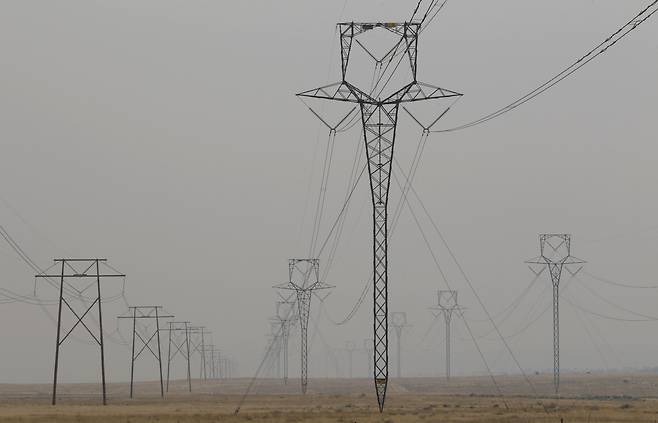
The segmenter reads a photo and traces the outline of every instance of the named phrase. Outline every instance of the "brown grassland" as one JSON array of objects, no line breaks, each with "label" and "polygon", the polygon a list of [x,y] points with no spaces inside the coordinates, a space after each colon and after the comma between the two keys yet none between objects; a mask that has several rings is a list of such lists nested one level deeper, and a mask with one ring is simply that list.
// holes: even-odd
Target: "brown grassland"
[{"label": "brown grassland", "polygon": [[429,378],[410,378],[391,381],[385,412],[381,415],[377,409],[371,382],[365,379],[311,379],[309,393],[305,396],[299,395],[296,381],[291,379],[287,387],[279,380],[259,380],[238,414],[233,413],[249,381],[242,379],[223,381],[193,381],[193,393],[187,393],[184,380],[173,383],[165,401],[158,397],[158,383],[148,382],[136,384],[135,399],[130,401],[126,384],[111,384],[108,388],[108,406],[99,405],[99,390],[96,384],[61,384],[58,406],[49,405],[49,385],[0,385],[0,422],[72,422],[178,423],[197,422],[270,422],[274,423],[295,422],[389,423],[438,422],[471,423],[562,422],[658,422],[658,375],[639,374],[567,375],[563,378],[563,392],[559,400],[550,395],[550,377],[545,375],[531,376],[536,392],[520,377],[496,377],[503,395],[499,395],[488,378],[456,378],[448,383],[444,380]]}]

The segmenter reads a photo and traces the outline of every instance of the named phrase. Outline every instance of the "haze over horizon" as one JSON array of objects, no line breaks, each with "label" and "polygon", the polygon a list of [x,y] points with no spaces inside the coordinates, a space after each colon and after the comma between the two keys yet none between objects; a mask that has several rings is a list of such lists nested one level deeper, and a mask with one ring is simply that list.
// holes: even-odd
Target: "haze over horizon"
[{"label": "haze over horizon", "polygon": [[[263,355],[276,295],[271,286],[287,281],[289,258],[307,256],[328,131],[293,94],[340,79],[336,22],[406,20],[416,2],[287,0],[282,2],[74,1],[57,2],[8,1],[0,5],[0,137],[0,224],[41,268],[47,268],[55,257],[107,257],[111,265],[127,274],[126,298],[132,304],[162,304],[169,313],[212,330],[214,344],[239,363],[239,376],[251,377]],[[460,132],[430,135],[413,186],[491,314],[498,317],[532,283],[534,275],[523,262],[539,254],[538,233],[572,233],[572,254],[587,261],[583,273],[563,279],[565,300],[561,304],[561,368],[610,370],[656,368],[658,312],[654,312],[658,289],[626,289],[600,280],[639,286],[658,285],[654,267],[658,239],[654,120],[658,94],[658,26],[651,20],[589,65],[548,92],[499,119]],[[560,71],[638,12],[648,2],[607,0],[539,2],[452,0],[419,38],[418,79],[465,94],[436,127],[447,128],[478,118],[510,102]],[[446,289],[422,236],[426,237],[461,304],[493,373],[518,373],[515,364],[487,322],[485,313],[417,202],[409,198],[423,233],[405,206],[390,245],[389,310],[407,312],[410,327],[403,337],[403,373],[409,376],[440,376],[444,370],[443,324],[430,314],[438,289]],[[347,325],[334,325],[350,312],[372,271],[371,204],[365,177],[353,194],[337,253],[324,282],[336,286],[323,305],[313,298],[310,351],[310,377],[347,376],[345,342],[372,338],[372,293]],[[56,328],[41,307],[18,302],[1,305],[0,383],[51,382]],[[544,371],[552,369],[551,295],[549,278],[545,272],[499,326],[524,370]],[[363,148],[358,126],[337,136],[319,238],[324,240],[343,204],[356,150]],[[60,364],[62,382],[98,381],[98,352],[88,344],[65,343]],[[34,273],[3,240],[0,244],[1,287],[28,296],[35,290]],[[487,372],[463,323],[454,319],[453,373],[460,376]],[[410,164],[422,131],[403,113],[395,151],[405,170]],[[129,376],[130,349],[107,340],[108,382],[126,381]],[[119,300],[104,306],[106,332],[118,341],[116,316],[125,312],[125,305]],[[298,376],[298,328],[290,346],[291,377]],[[355,376],[368,377],[364,352],[355,352]],[[154,380],[155,367],[145,362],[138,367],[137,380]],[[55,300],[55,290],[37,280],[37,292],[42,299]],[[120,293],[122,284],[108,281],[102,286],[107,297]],[[400,198],[400,188],[392,186],[391,210]],[[391,338],[391,376],[395,376],[394,334]],[[120,322],[121,336],[128,337],[130,325]],[[327,255],[319,257],[321,271],[327,263]],[[321,112],[333,113],[332,104],[324,105]],[[173,376],[184,375],[180,361]],[[56,306],[43,307],[54,317]]]}]

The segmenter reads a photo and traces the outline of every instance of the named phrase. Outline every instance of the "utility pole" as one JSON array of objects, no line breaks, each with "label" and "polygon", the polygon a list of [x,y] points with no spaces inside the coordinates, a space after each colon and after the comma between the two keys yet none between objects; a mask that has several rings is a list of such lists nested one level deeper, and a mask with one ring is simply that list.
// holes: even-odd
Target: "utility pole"
[{"label": "utility pole", "polygon": [[353,354],[356,349],[356,343],[353,341],[347,341],[345,345],[345,348],[348,354],[349,366],[349,379],[353,378]]},{"label": "utility pole", "polygon": [[397,378],[402,378],[401,367],[401,338],[403,329],[409,326],[407,323],[407,319],[406,312],[391,312],[391,326],[395,329],[397,341]]},{"label": "utility pole", "polygon": [[[158,363],[161,393],[161,397],[164,398],[164,392],[160,335],[160,319],[174,318],[174,315],[163,315],[158,312],[163,306],[130,306],[129,311],[130,315],[116,317],[119,319],[132,319],[132,344],[131,363],[130,386],[130,398],[133,399],[134,372],[135,362],[140,355],[147,349]],[[137,327],[137,321],[142,319],[155,320],[155,330],[151,333],[147,333],[145,329]],[[151,345],[153,339],[157,344],[157,355]],[[136,339],[139,338],[140,348],[136,354]]]},{"label": "utility pole", "polygon": [[[188,389],[190,393],[192,391],[191,384],[191,373],[189,332],[190,326],[189,327],[190,321],[184,321],[176,322],[170,321],[168,331],[169,331],[168,354],[166,391],[169,392],[170,371],[171,363],[179,353],[187,363],[187,371]],[[173,355],[171,354],[172,350],[172,344],[175,349]]]},{"label": "utility pole", "polygon": [[[374,379],[379,408],[383,412],[388,378],[388,201],[399,108],[403,104],[426,100],[436,100],[461,97],[459,93],[417,81],[417,46],[421,23],[413,22],[345,22],[337,24],[341,54],[341,80],[334,84],[298,93],[301,98],[313,98],[352,103],[359,106],[365,145],[373,211],[373,279]],[[350,70],[352,46],[363,48],[375,62],[376,67],[386,60],[389,64],[397,57],[409,59],[410,82],[383,95],[383,90],[394,74],[398,73],[398,66],[393,67],[389,77],[382,87],[378,86],[381,77],[369,93],[349,82],[355,76]],[[392,34],[397,41],[381,59],[377,59],[360,40],[367,42],[362,35],[374,30]],[[430,127],[447,112],[448,107]],[[336,127],[329,130],[336,133]],[[387,72],[388,64],[382,76]]]},{"label": "utility pole", "polygon": [[[100,356],[102,387],[102,399],[103,405],[107,405],[106,390],[104,340],[102,310],[101,278],[112,278],[116,277],[125,278],[125,274],[119,274],[106,264],[107,260],[103,258],[82,259],[78,258],[54,259],[55,264],[61,263],[61,272],[57,274],[36,274],[35,278],[44,278],[52,283],[55,278],[59,279],[59,294],[56,345],[55,349],[54,372],[52,398],[52,405],[56,405],[56,396],[58,380],[58,373],[60,346],[78,326],[82,325],[100,348]],[[62,330],[62,320],[63,304],[73,314],[75,322],[63,337],[61,336]],[[96,335],[84,321],[95,306],[97,305],[99,330]],[[83,312],[76,311],[67,299],[67,296],[83,301],[88,301],[92,304]],[[86,297],[83,293],[96,284],[96,291],[93,297]],[[100,264],[112,269],[113,273],[101,273]],[[89,283],[89,279],[96,280]],[[81,283],[84,284],[78,288]]]},{"label": "utility pole", "polygon": [[[532,271],[538,276],[547,268],[549,270],[553,291],[553,352],[554,364],[553,381],[556,396],[559,392],[560,376],[559,328],[559,287],[562,271],[564,268],[573,276],[578,273],[586,262],[571,255],[571,234],[539,234],[540,252],[540,256],[534,258],[526,261]],[[570,270],[570,265],[579,266],[574,270]],[[532,265],[542,266],[534,269]]]},{"label": "utility pole", "polygon": [[364,339],[363,344],[363,348],[365,352],[367,360],[367,363],[368,375],[371,375],[373,372],[372,363],[373,341],[372,339]]},{"label": "utility pole", "polygon": [[443,315],[445,325],[446,347],[446,379],[450,381],[451,375],[451,323],[454,312],[460,313],[462,309],[458,303],[458,292],[450,290],[438,290],[437,294],[437,305],[431,309]]},{"label": "utility pole", "polygon": [[329,289],[334,287],[319,280],[319,259],[289,259],[289,282],[275,286],[275,288],[288,290],[292,290],[296,293],[301,336],[301,387],[302,393],[306,395],[308,382],[308,346],[307,341],[311,299],[312,295],[317,295],[317,291]]}]

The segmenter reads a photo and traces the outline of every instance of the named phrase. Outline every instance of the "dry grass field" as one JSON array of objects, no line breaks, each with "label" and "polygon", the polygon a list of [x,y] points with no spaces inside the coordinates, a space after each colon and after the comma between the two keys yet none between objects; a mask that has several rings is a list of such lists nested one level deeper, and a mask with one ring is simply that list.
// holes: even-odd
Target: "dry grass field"
[{"label": "dry grass field", "polygon": [[367,379],[340,380],[318,379],[310,381],[310,393],[304,397],[298,394],[295,379],[287,387],[277,380],[260,380],[244,403],[239,414],[233,413],[248,381],[239,379],[227,381],[194,381],[192,394],[186,392],[186,382],[175,381],[165,401],[158,397],[158,383],[137,383],[135,399],[130,401],[126,384],[109,384],[109,406],[99,406],[99,386],[90,384],[61,385],[59,405],[49,406],[49,385],[0,385],[0,422],[89,422],[100,423],[111,422],[140,423],[153,422],[172,423],[203,422],[268,422],[277,423],[292,422],[395,423],[432,422],[476,423],[557,422],[658,422],[658,375],[632,374],[616,375],[566,375],[563,379],[564,394],[558,401],[550,396],[550,376],[532,376],[538,395],[534,394],[520,377],[498,377],[503,396],[498,395],[487,378],[456,378],[449,383],[438,379],[404,379],[391,381],[386,411],[381,415],[377,410],[372,387]]}]

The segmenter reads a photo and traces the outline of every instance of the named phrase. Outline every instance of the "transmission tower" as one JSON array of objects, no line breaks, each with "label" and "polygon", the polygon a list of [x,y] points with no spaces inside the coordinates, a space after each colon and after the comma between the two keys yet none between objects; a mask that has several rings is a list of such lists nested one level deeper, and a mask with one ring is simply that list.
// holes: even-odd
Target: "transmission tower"
[{"label": "transmission tower", "polygon": [[[118,319],[132,319],[132,343],[131,364],[130,387],[130,398],[133,398],[134,370],[135,362],[144,351],[148,350],[158,363],[161,393],[161,397],[164,398],[164,389],[162,367],[161,347],[160,336],[160,319],[174,318],[174,315],[163,315],[158,312],[163,306],[129,306],[130,315],[122,316],[118,316]],[[155,331],[147,333],[146,328],[142,328],[137,325],[137,321],[142,319],[155,320]],[[151,346],[153,339],[157,344],[157,354]],[[136,354],[136,339],[139,339],[139,350]]]},{"label": "transmission tower", "polygon": [[391,325],[395,331],[396,335],[397,345],[397,378],[402,378],[401,365],[401,338],[403,330],[409,326],[407,322],[407,317],[406,312],[391,312]]},{"label": "transmission tower", "polygon": [[[73,331],[81,324],[100,348],[100,352],[102,387],[102,399],[103,405],[107,405],[106,392],[105,363],[105,356],[103,330],[101,285],[101,279],[117,277],[125,278],[125,274],[120,274],[106,264],[107,260],[103,258],[84,259],[74,258],[54,259],[55,264],[61,263],[61,272],[57,274],[47,274],[43,273],[35,275],[36,278],[60,279],[56,343],[54,365],[54,373],[52,399],[52,404],[56,405],[56,395],[58,379],[58,371],[60,347]],[[83,312],[76,311],[65,296],[65,283],[68,291],[75,291],[76,299],[92,301],[90,306]],[[63,304],[74,316],[74,323],[63,337],[61,337]],[[84,321],[95,306],[97,306],[99,332],[96,335]],[[93,297],[85,297],[84,293],[95,284],[97,289]],[[113,273],[101,273],[100,267],[101,263],[113,270]],[[78,288],[79,283],[83,285]],[[90,284],[89,279],[93,280]]]},{"label": "transmission tower", "polygon": [[349,379],[353,378],[353,354],[355,350],[356,352],[356,343],[353,341],[347,341],[345,345],[345,348],[348,354],[349,366]]},{"label": "transmission tower", "polygon": [[205,356],[203,352],[205,348],[205,336],[211,333],[203,326],[190,326],[188,330],[190,346],[190,355],[198,354],[200,359],[200,377],[205,379],[206,369]]},{"label": "transmission tower", "polygon": [[[420,26],[419,22],[381,23],[367,23],[345,22],[337,24],[341,49],[341,66],[342,78],[339,82],[318,88],[298,93],[299,97],[324,99],[358,104],[360,109],[363,133],[365,144],[373,210],[373,249],[374,373],[374,379],[379,408],[383,412],[388,380],[388,229],[387,223],[389,191],[399,109],[401,104],[427,100],[436,100],[462,96],[462,94],[417,81],[417,48]],[[366,33],[374,30],[383,31],[394,35],[397,41],[382,59],[377,59],[368,51],[369,55],[376,61],[376,66],[386,59],[390,63],[397,55],[408,58],[411,72],[411,81],[382,98],[383,89],[376,94],[374,90],[369,93],[349,82],[350,77],[350,55],[354,44],[366,49],[359,39]],[[392,70],[391,77],[398,70],[397,66]]]},{"label": "transmission tower", "polygon": [[463,309],[459,306],[458,299],[458,295],[457,291],[447,290],[438,290],[437,294],[437,305],[431,309],[443,315],[445,324],[446,348],[446,379],[450,381],[451,373],[451,323],[454,311],[458,313]]},{"label": "transmission tower", "polygon": [[213,379],[217,379],[217,373],[215,355],[219,353],[216,349],[214,344],[205,344],[205,360],[207,364],[207,370],[208,378]]},{"label": "transmission tower", "polygon": [[288,361],[289,342],[291,327],[297,319],[297,315],[294,311],[295,307],[294,301],[286,300],[276,302],[276,318],[280,324],[281,336],[281,345],[283,360],[283,374],[284,384],[287,384],[288,380]]},{"label": "transmission tower", "polygon": [[333,287],[319,280],[319,259],[289,259],[289,282],[275,287],[275,288],[295,291],[296,295],[301,336],[301,388],[304,395],[307,391],[308,379],[308,348],[307,344],[308,326],[310,314],[311,295],[317,295],[317,291],[325,290]]},{"label": "transmission tower", "polygon": [[[190,338],[189,334],[190,328],[190,322],[186,321],[176,322],[169,322],[168,330],[169,334],[168,343],[168,354],[166,391],[169,391],[170,371],[171,363],[179,353],[187,363],[187,371],[188,389],[190,393],[192,391],[191,384],[191,373],[190,350]],[[172,356],[172,344],[175,349]]]},{"label": "transmission tower", "polygon": [[[539,234],[540,252],[540,256],[534,258],[525,262],[530,265],[542,266],[538,268],[529,267],[538,277],[547,267],[549,271],[553,290],[553,350],[554,366],[553,379],[555,394],[559,393],[560,373],[559,330],[559,287],[562,271],[565,268],[572,276],[579,272],[585,262],[571,255],[571,234]],[[574,271],[568,266],[577,266]]]},{"label": "transmission tower", "polygon": [[367,365],[368,375],[371,375],[373,372],[372,364],[373,348],[373,340],[371,339],[364,339],[363,342],[363,349],[365,352],[367,361]]},{"label": "transmission tower", "polygon": [[270,332],[268,335],[268,341],[267,346],[271,345],[270,354],[272,363],[275,368],[275,373],[274,375],[277,379],[281,377],[281,358],[283,346],[283,326],[282,322],[275,318],[270,320]]}]

